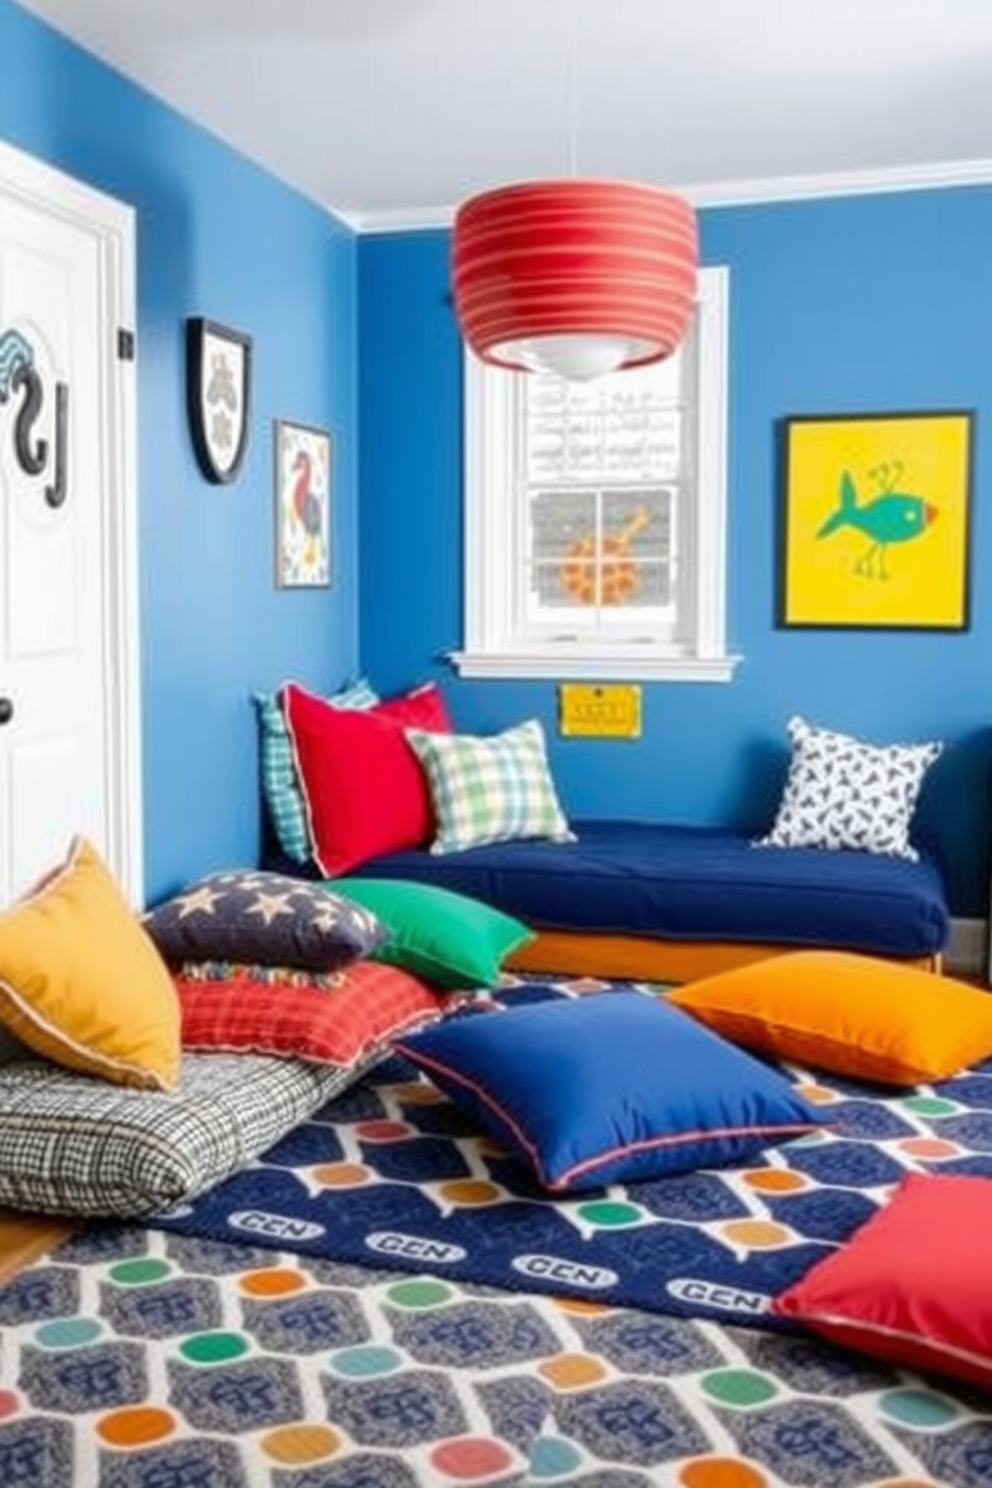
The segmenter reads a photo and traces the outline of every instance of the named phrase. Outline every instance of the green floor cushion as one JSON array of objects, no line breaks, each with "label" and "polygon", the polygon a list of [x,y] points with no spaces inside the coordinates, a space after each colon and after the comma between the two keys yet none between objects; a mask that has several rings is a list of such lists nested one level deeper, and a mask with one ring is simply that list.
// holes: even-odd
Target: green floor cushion
[{"label": "green floor cushion", "polygon": [[534,939],[534,932],[517,919],[470,897],[428,884],[399,880],[363,878],[343,878],[326,881],[325,889],[364,908],[386,927],[385,939],[370,954],[372,959],[409,970],[440,989],[488,987],[497,983],[505,957]]}]

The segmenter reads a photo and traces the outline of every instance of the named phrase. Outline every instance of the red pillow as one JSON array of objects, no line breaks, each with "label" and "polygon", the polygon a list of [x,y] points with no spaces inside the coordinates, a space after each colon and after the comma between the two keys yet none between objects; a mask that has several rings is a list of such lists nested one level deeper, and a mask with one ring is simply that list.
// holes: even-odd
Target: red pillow
[{"label": "red pillow", "polygon": [[973,1175],[915,1175],[905,1178],[887,1205],[857,1231],[845,1246],[816,1265],[772,1304],[772,1313],[800,1321],[832,1341],[902,1365],[953,1375],[990,1389],[992,1381],[992,1179]]},{"label": "red pillow", "polygon": [[452,725],[443,696],[437,684],[430,682],[421,685],[405,694],[382,701],[367,710],[363,710],[364,714],[389,719],[404,729],[410,727],[422,728],[432,732],[452,732]]},{"label": "red pillow", "polygon": [[219,981],[179,973],[173,978],[181,1004],[181,1044],[187,1050],[248,1052],[297,1057],[311,1062],[351,1067],[372,1057],[392,1038],[434,1021],[447,1006],[445,999],[407,971],[364,960],[333,974],[293,973],[291,983],[276,969],[231,966]]},{"label": "red pillow", "polygon": [[283,688],[283,706],[308,821],[313,858],[325,878],[339,875],[377,855],[422,845],[434,836],[435,824],[428,783],[423,768],[402,732],[408,727],[450,733],[451,723],[441,694],[435,683],[426,685],[405,696],[362,711],[337,710],[293,682]]}]

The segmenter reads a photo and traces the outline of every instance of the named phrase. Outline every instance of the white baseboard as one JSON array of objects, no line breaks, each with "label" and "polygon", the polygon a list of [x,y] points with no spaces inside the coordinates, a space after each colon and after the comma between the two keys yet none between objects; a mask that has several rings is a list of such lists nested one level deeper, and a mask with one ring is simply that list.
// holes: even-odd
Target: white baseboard
[{"label": "white baseboard", "polygon": [[951,973],[986,978],[988,970],[987,942],[988,928],[985,919],[952,919],[950,941],[944,955],[945,969]]}]

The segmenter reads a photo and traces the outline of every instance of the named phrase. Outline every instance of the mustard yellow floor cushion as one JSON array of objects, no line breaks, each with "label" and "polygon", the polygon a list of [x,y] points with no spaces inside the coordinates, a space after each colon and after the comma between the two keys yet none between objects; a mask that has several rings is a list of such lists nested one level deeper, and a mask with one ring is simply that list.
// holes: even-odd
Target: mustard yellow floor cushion
[{"label": "mustard yellow floor cushion", "polygon": [[121,1085],[168,1091],[177,1083],[180,1055],[179,1001],[165,963],[94,847],[81,836],[73,841],[66,860],[0,916],[0,1023],[35,1053],[68,1068]]}]

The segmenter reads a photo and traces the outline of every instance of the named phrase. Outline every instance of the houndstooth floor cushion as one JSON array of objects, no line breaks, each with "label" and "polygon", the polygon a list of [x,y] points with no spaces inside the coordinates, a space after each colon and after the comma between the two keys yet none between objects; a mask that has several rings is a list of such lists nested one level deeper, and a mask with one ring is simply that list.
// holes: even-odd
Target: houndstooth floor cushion
[{"label": "houndstooth floor cushion", "polygon": [[363,1069],[312,1065],[293,1059],[237,1054],[185,1054],[178,1089],[168,1093],[127,1089],[33,1058],[18,1058],[0,1066],[0,1204],[31,1212],[123,1217],[147,1214],[173,1206],[211,1186],[266,1149],[359,1076]]}]

